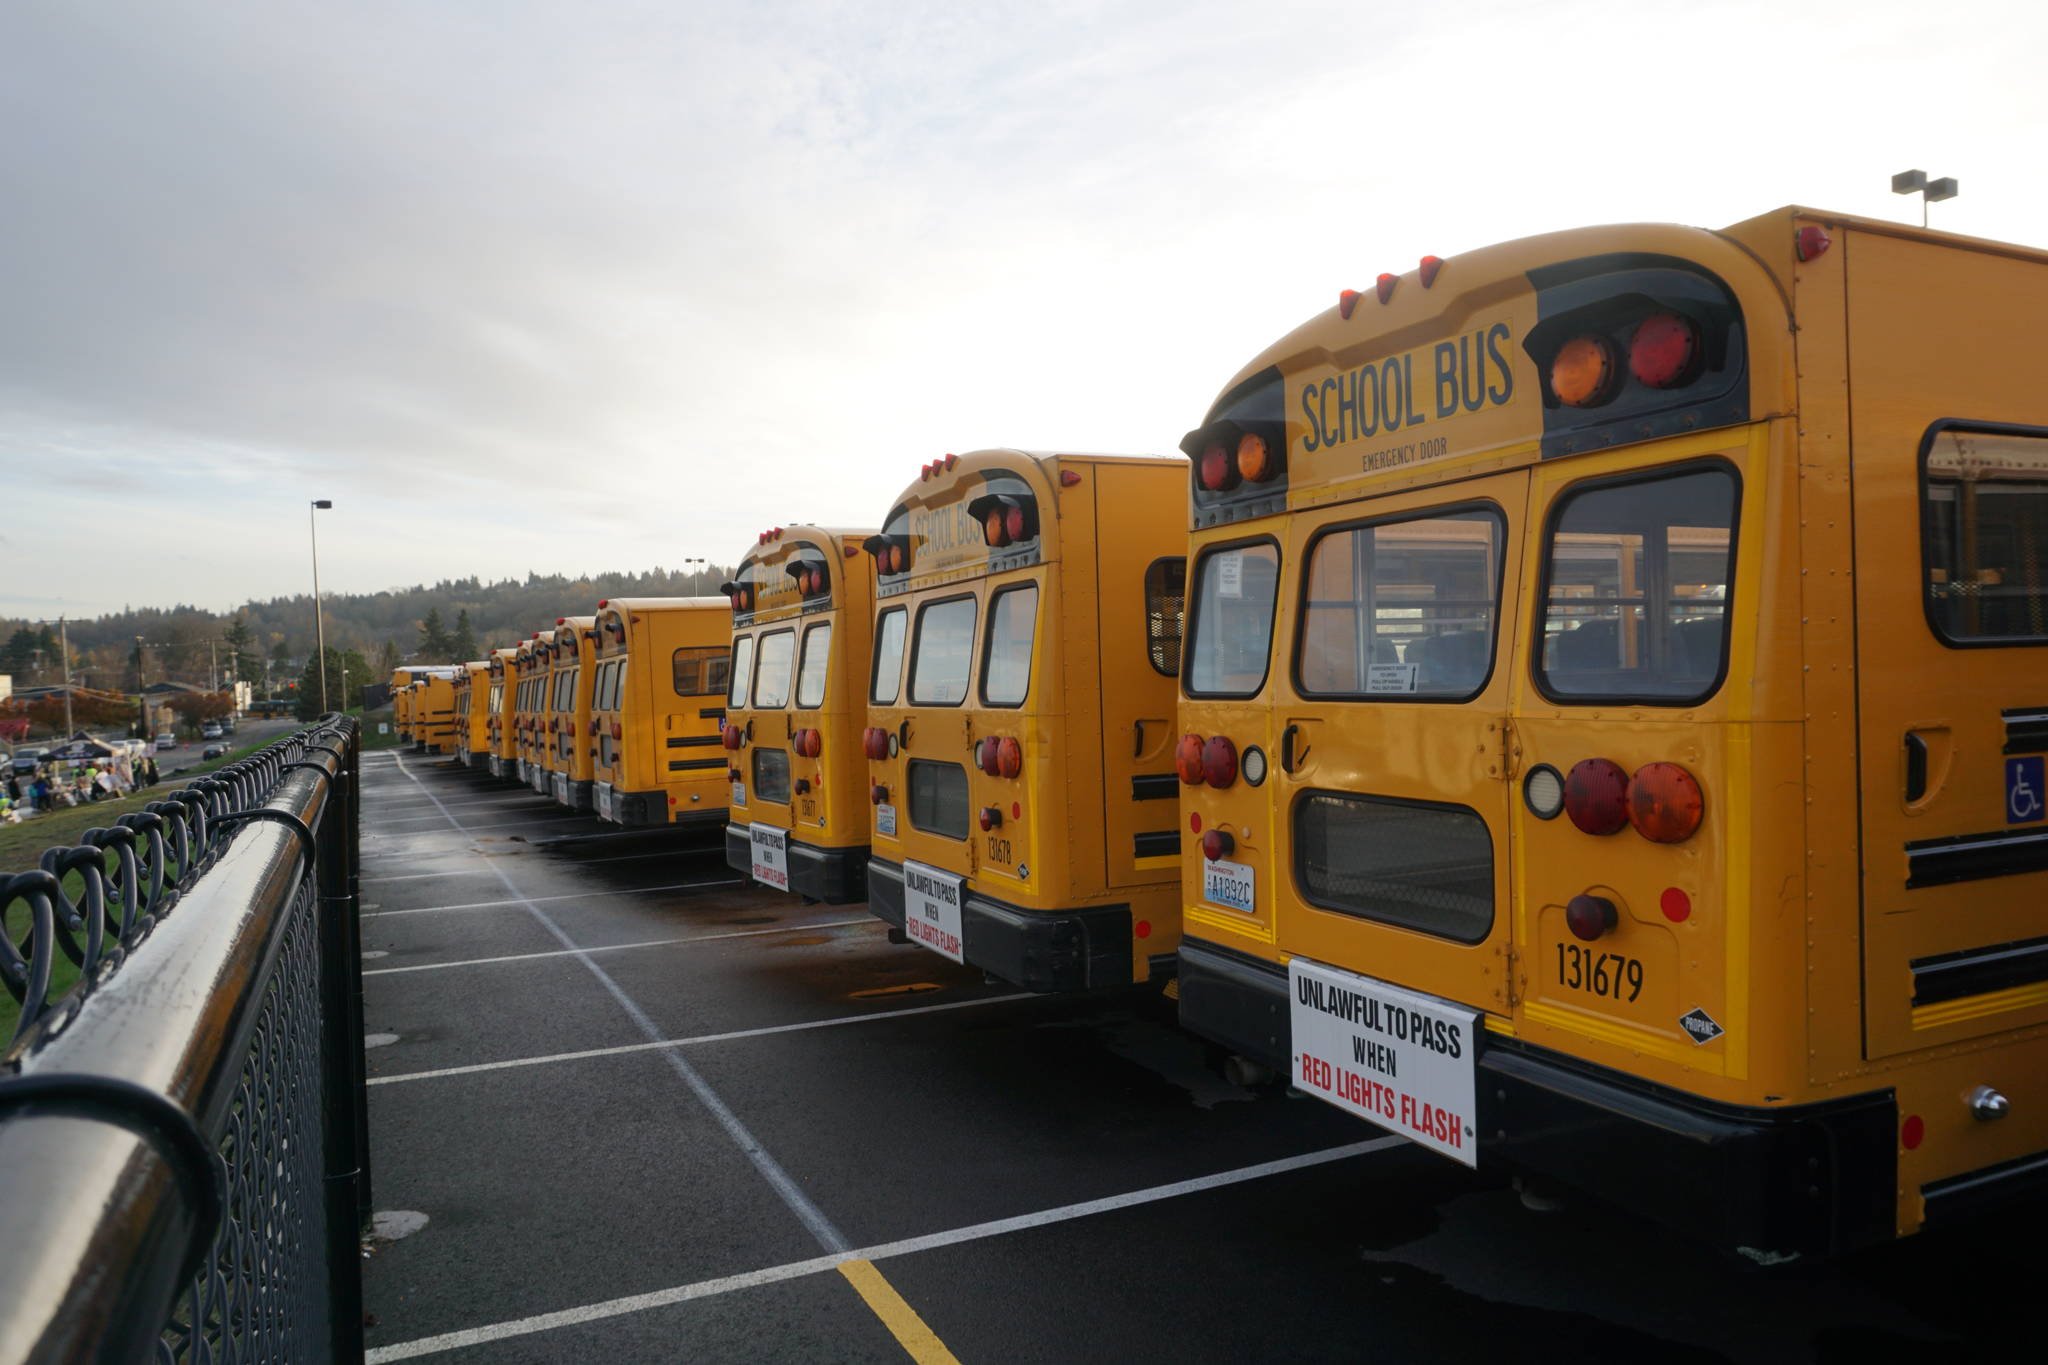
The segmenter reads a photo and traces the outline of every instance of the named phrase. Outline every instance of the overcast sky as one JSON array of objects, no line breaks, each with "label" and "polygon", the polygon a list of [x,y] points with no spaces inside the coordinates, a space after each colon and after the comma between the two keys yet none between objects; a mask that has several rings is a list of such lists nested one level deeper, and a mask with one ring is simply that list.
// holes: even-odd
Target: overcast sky
[{"label": "overcast sky", "polygon": [[1433,6],[1262,0],[1252,3],[635,3],[630,0],[7,0],[0,4],[0,614],[83,614],[184,600],[218,608],[307,586],[307,499],[333,498],[319,526],[323,588],[364,591],[427,580],[735,560],[762,526],[797,520],[873,525],[924,460],[989,445],[1166,453],[1253,352],[1381,271],[1558,226],[1640,219],[1720,226],[1786,203],[1917,219],[1888,176],[1910,166],[1961,178],[1963,196],[1932,211],[1954,231],[2048,245],[2043,4],[1480,0]]}]

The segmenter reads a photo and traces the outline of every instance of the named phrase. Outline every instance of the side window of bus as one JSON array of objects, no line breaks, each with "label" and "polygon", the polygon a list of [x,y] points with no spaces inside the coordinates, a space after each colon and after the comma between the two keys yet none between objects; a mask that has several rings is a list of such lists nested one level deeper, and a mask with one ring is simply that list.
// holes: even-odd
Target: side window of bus
[{"label": "side window of bus", "polygon": [[1716,690],[1726,651],[1728,589],[1732,574],[1739,479],[1727,467],[1693,465],[1654,475],[1582,485],[1563,494],[1552,509],[1546,552],[1545,589],[1537,679],[1542,692],[1554,699],[1692,704]]},{"label": "side window of bus", "polygon": [[879,618],[874,653],[870,701],[877,705],[893,705],[897,700],[900,689],[903,650],[906,631],[907,611],[902,606],[885,610]]},{"label": "side window of bus", "polygon": [[1011,707],[1022,705],[1028,693],[1039,592],[1035,583],[1001,589],[992,598],[987,630],[981,686],[984,704]]},{"label": "side window of bus", "polygon": [[1278,548],[1269,542],[1210,550],[1197,561],[1196,606],[1191,620],[1186,689],[1191,696],[1253,696],[1263,688],[1269,661],[1280,562]]},{"label": "side window of bus", "polygon": [[1928,617],[1938,637],[1947,643],[2038,642],[2048,637],[2048,587],[2044,587],[2044,570],[2048,570],[2048,434],[1943,429],[1929,443],[1922,488]]},{"label": "side window of bus", "polygon": [[784,629],[765,633],[760,638],[759,657],[754,685],[754,705],[758,708],[769,709],[783,707],[788,702],[795,640],[793,629]]},{"label": "side window of bus", "polygon": [[749,704],[749,690],[754,660],[754,636],[739,636],[733,641],[731,678],[728,705],[733,708],[746,708]]},{"label": "side window of bus", "polygon": [[672,681],[675,694],[690,697],[725,694],[729,686],[728,673],[730,650],[722,647],[684,647],[676,650],[672,658]]},{"label": "side window of bus", "polygon": [[1186,560],[1183,556],[1155,560],[1146,570],[1144,581],[1144,599],[1148,655],[1152,668],[1163,676],[1179,676],[1185,615]]},{"label": "side window of bus", "polygon": [[826,621],[812,625],[804,633],[797,687],[797,706],[805,708],[815,708],[823,704],[826,691],[832,634],[832,622]]},{"label": "side window of bus", "polygon": [[1369,525],[1334,528],[1318,535],[1309,550],[1305,607],[1296,650],[1297,679],[1302,693],[1392,699],[1404,697],[1467,699],[1479,693],[1492,669],[1505,521],[1495,508],[1470,508]]},{"label": "side window of bus", "polygon": [[915,705],[959,706],[967,696],[978,602],[973,597],[960,597],[927,604],[920,608],[910,662],[910,702]]}]

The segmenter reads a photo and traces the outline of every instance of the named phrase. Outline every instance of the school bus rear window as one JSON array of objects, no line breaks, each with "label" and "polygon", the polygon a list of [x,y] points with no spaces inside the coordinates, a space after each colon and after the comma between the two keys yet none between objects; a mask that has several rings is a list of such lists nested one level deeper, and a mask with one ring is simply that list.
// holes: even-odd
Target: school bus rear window
[{"label": "school bus rear window", "polygon": [[1474,508],[1329,531],[1318,537],[1310,548],[1305,609],[1297,647],[1298,681],[1303,694],[1388,699],[1410,698],[1463,699],[1478,694],[1492,668],[1504,520],[1495,508]]},{"label": "school bus rear window", "polygon": [[678,696],[722,695],[727,691],[729,683],[728,673],[730,654],[729,649],[713,647],[686,647],[675,650],[672,661],[673,687]]},{"label": "school bus rear window", "polygon": [[2044,601],[2044,560],[2048,560],[2048,434],[1950,428],[1935,432],[1928,445],[1923,488],[1928,616],[1939,637],[1955,644],[2048,639],[2048,601]]},{"label": "school bus rear window", "polygon": [[744,708],[748,706],[755,646],[753,636],[741,636],[734,640],[732,654],[731,689],[728,701],[731,708]]},{"label": "school bus rear window", "polygon": [[1194,696],[1249,697],[1261,691],[1267,673],[1279,572],[1279,552],[1271,543],[1260,543],[1213,550],[1198,560],[1198,580],[1186,690]]},{"label": "school bus rear window", "polygon": [[929,603],[920,609],[911,656],[910,699],[913,705],[959,705],[967,695],[978,603],[970,596]]},{"label": "school bus rear window", "polygon": [[753,750],[752,763],[755,794],[761,801],[774,803],[786,803],[790,798],[790,762],[788,753],[781,749],[758,747]]},{"label": "school bus rear window", "polygon": [[763,710],[783,707],[789,698],[795,639],[793,629],[766,632],[760,637],[758,661],[754,686],[754,706]]},{"label": "school bus rear window", "polygon": [[1003,589],[992,598],[982,679],[983,702],[996,706],[1020,706],[1027,696],[1034,640],[1038,592],[1036,583]]},{"label": "school bus rear window", "polygon": [[1538,683],[1553,700],[1641,701],[1652,704],[1692,704],[1714,692],[1724,663],[1738,487],[1735,473],[1724,466],[1694,466],[1655,476],[1589,484],[1564,493],[1553,511],[1546,558],[1546,588]]},{"label": "school bus rear window", "polygon": [[827,685],[833,623],[826,621],[811,626],[805,630],[797,687],[797,706],[805,708],[815,708],[823,704]]},{"label": "school bus rear window", "polygon": [[883,612],[880,617],[874,646],[873,675],[870,700],[875,705],[893,705],[899,696],[903,651],[907,617],[906,609],[898,607]]},{"label": "school bus rear window", "polygon": [[967,838],[969,790],[964,768],[956,764],[913,759],[908,765],[909,813],[912,824],[921,831],[959,840]]},{"label": "school bus rear window", "polygon": [[1319,907],[1469,943],[1485,939],[1493,921],[1492,840],[1483,817],[1465,807],[1317,791],[1302,798],[1295,810],[1297,873],[1305,900]]}]

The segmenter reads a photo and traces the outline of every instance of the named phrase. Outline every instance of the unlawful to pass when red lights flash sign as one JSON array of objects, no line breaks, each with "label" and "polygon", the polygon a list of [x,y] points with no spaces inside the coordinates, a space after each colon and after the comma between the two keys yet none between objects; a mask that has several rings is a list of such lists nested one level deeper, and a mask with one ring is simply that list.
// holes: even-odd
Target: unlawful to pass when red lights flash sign
[{"label": "unlawful to pass when red lights flash sign", "polygon": [[1297,957],[1288,964],[1294,1086],[1468,1166],[1477,1166],[1475,1098],[1478,1012]]}]

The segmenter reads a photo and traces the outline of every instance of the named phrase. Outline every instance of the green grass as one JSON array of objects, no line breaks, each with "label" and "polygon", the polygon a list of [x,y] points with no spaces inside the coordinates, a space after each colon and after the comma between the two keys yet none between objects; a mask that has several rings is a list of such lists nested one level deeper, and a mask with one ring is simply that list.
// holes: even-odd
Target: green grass
[{"label": "green grass", "polygon": [[[371,712],[354,712],[362,721],[362,747],[365,751],[398,747],[402,742],[396,730],[394,712],[388,708]],[[380,724],[386,727],[383,733],[377,732]]]}]

